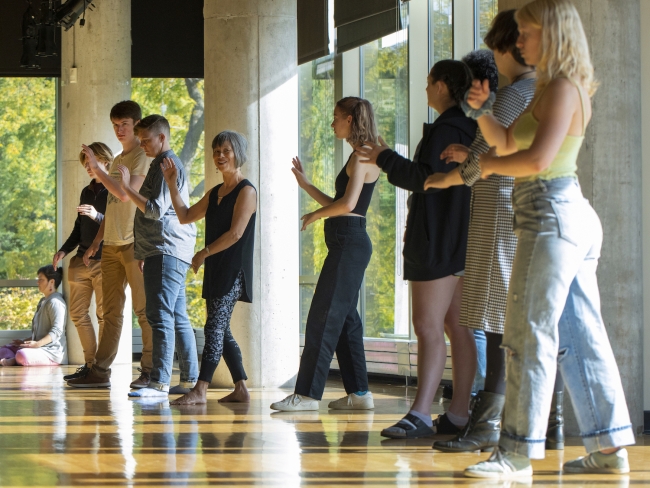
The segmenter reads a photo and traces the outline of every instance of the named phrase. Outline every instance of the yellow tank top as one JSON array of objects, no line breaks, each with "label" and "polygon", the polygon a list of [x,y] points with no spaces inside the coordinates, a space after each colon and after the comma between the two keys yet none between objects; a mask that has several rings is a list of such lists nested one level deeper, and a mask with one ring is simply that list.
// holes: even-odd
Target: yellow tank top
[{"label": "yellow tank top", "polygon": [[[573,80],[569,80],[579,89],[583,120],[583,128],[581,136],[566,135],[566,136],[555,158],[549,167],[540,173],[533,175],[515,179],[515,184],[523,182],[533,181],[538,179],[549,180],[564,177],[577,177],[577,158],[584,139],[586,124],[585,108],[581,89]],[[513,135],[518,150],[527,150],[532,144],[539,124],[533,114],[537,101],[541,98],[542,92],[529,111],[522,115],[514,128]]]}]

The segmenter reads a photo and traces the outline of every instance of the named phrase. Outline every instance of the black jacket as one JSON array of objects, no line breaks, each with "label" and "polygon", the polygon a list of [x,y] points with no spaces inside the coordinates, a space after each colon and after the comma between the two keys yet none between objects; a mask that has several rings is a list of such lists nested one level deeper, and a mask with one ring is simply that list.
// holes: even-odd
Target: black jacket
[{"label": "black jacket", "polygon": [[[102,184],[94,181],[82,190],[80,198],[80,205],[86,204],[94,207],[98,213],[96,221],[87,216],[77,215],[74,227],[70,235],[60,250],[68,254],[78,246],[77,256],[82,257],[95,238],[103,220],[106,209],[108,191]],[[92,259],[97,260],[101,259],[102,245]]]},{"label": "black jacket", "polygon": [[413,192],[410,200],[403,254],[404,258],[404,279],[415,281],[430,281],[457,273],[464,270],[469,220],[471,189],[464,185],[452,187],[448,189],[424,191],[423,186],[427,177],[436,172],[449,172],[458,166],[440,159],[440,154],[449,144],[456,143],[469,146],[475,138],[477,123],[466,117],[458,107],[453,107],[441,114],[433,124],[424,124],[423,137],[417,148],[413,162],[392,151],[383,151],[377,159],[377,164],[387,175],[388,181],[396,186]]}]

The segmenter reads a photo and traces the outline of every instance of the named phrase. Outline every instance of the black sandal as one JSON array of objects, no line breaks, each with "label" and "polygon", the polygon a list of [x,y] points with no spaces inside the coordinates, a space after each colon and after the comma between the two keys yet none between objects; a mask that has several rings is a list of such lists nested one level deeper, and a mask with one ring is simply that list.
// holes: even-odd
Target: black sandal
[{"label": "black sandal", "polygon": [[425,424],[422,420],[412,414],[408,413],[405,417],[394,425],[381,431],[381,436],[396,439],[428,437],[433,436],[435,433],[433,429]]},{"label": "black sandal", "polygon": [[459,428],[452,422],[449,419],[445,413],[437,417],[433,422],[433,426],[435,430],[435,435],[456,435],[460,434],[464,427]]}]

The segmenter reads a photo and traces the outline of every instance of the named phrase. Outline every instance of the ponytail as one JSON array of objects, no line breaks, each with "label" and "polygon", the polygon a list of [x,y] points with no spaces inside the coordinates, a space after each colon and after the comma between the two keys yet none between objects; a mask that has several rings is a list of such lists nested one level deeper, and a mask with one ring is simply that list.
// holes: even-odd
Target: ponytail
[{"label": "ponytail", "polygon": [[372,105],[368,100],[356,97],[346,97],[338,101],[336,105],[341,112],[352,117],[350,128],[350,132],[346,140],[353,146],[357,146],[362,144],[367,141],[378,144],[378,132],[376,126],[374,112]]}]

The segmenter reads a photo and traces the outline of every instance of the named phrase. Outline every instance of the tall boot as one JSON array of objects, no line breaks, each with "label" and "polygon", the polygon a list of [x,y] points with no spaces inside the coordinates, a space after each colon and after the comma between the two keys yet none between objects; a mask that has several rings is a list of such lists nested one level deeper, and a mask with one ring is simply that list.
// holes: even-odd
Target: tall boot
[{"label": "tall boot", "polygon": [[487,451],[498,445],[500,434],[502,410],[504,406],[505,396],[500,394],[483,391],[479,391],[475,399],[468,423],[461,433],[451,440],[447,441],[437,441],[433,444],[433,448],[444,452],[469,452],[478,450]]},{"label": "tall boot", "polygon": [[563,428],[564,424],[563,413],[563,391],[553,393],[551,408],[548,423],[545,448],[548,450],[564,450],[564,432]]}]

